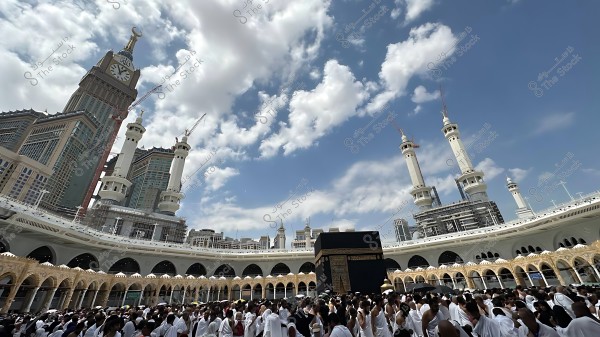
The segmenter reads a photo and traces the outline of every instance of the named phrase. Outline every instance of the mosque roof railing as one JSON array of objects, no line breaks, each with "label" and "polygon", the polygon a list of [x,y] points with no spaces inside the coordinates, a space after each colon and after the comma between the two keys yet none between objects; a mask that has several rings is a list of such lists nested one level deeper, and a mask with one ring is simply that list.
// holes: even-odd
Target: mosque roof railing
[{"label": "mosque roof railing", "polygon": [[[3,203],[13,205],[14,210],[31,217],[39,219],[44,222],[88,236],[92,236],[116,244],[127,243],[128,249],[145,248],[152,247],[158,249],[168,250],[173,253],[184,252],[188,254],[192,251],[200,253],[204,252],[213,254],[217,253],[229,255],[288,254],[292,253],[299,254],[313,254],[313,249],[267,249],[263,250],[243,249],[228,249],[210,248],[195,246],[185,243],[177,243],[145,240],[131,238],[105,233],[66,219],[62,217],[40,209],[32,209],[30,205],[5,196],[0,196],[0,207]],[[547,220],[555,217],[559,214],[567,213],[575,208],[584,207],[594,202],[600,202],[600,191],[595,191],[580,198],[537,212],[535,216],[525,219],[518,219],[493,226],[406,241],[389,245],[383,247],[384,252],[393,253],[400,247],[422,247],[426,244],[451,242],[481,236],[481,234],[498,236],[505,232],[511,232],[515,229],[528,225],[535,226],[543,225]]]}]

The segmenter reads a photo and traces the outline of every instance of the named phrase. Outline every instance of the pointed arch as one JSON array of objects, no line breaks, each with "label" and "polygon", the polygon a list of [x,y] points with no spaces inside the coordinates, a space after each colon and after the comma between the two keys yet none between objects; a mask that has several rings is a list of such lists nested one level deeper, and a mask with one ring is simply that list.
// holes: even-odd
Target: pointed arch
[{"label": "pointed arch", "polygon": [[25,257],[30,258],[37,260],[40,263],[49,262],[53,264],[55,264],[56,256],[53,250],[48,246],[42,246],[37,248],[32,251]]},{"label": "pointed arch", "polygon": [[455,263],[463,264],[464,260],[456,253],[452,251],[447,250],[440,254],[439,258],[438,259],[438,265],[451,265]]},{"label": "pointed arch", "polygon": [[191,275],[197,277],[202,276],[206,276],[207,274],[206,268],[205,268],[203,264],[199,263],[193,263],[186,271],[186,275]]},{"label": "pointed arch", "polygon": [[234,269],[228,264],[221,264],[215,271],[213,275],[216,277],[235,277],[236,273]]},{"label": "pointed arch", "polygon": [[135,260],[131,258],[127,257],[119,260],[116,262],[109,268],[108,273],[112,273],[114,274],[119,273],[119,272],[132,274],[133,273],[140,273],[140,268],[139,263]]},{"label": "pointed arch", "polygon": [[86,270],[89,269],[94,269],[98,268],[99,264],[98,259],[93,255],[89,253],[83,253],[71,259],[67,265],[68,267],[73,268],[78,267]]},{"label": "pointed arch", "polygon": [[408,264],[408,268],[424,267],[423,268],[430,266],[429,262],[426,259],[419,255],[414,255],[409,259]]},{"label": "pointed arch", "polygon": [[171,262],[167,260],[163,260],[155,265],[152,269],[151,272],[153,274],[162,274],[177,275],[177,272],[174,264]]},{"label": "pointed arch", "polygon": [[289,267],[286,264],[282,263],[277,263],[271,270],[271,275],[275,276],[278,275],[286,275],[290,273],[291,272]]},{"label": "pointed arch", "polygon": [[311,272],[315,272],[315,267],[314,263],[310,262],[304,262],[299,269],[299,272],[301,272],[305,274],[307,274]]},{"label": "pointed arch", "polygon": [[401,267],[399,263],[395,260],[391,258],[385,258],[384,260],[386,268],[386,269],[390,270],[394,270],[401,269]]},{"label": "pointed arch", "polygon": [[250,276],[253,277],[260,275],[260,276],[264,276],[263,273],[262,269],[256,264],[249,264],[251,265],[246,266],[243,271],[242,273],[242,277]]}]

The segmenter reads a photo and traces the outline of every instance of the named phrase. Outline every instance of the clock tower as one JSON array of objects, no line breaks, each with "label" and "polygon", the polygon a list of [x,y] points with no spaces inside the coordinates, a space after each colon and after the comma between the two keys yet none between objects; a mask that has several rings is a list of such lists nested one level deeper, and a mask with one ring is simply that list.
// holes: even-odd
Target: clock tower
[{"label": "clock tower", "polygon": [[133,27],[131,36],[126,46],[116,54],[111,50],[106,53],[102,59],[86,73],[80,81],[78,89],[74,92],[65,106],[63,112],[86,110],[96,118],[100,124],[93,138],[92,144],[93,148],[74,165],[75,173],[63,198],[57,203],[58,207],[74,210],[79,205],[87,208],[99,177],[100,170],[96,170],[99,165],[104,165],[102,159],[110,152],[114,139],[110,138],[118,125],[115,120],[119,112],[125,111],[133,103],[137,96],[136,85],[140,76],[140,70],[135,68],[133,62],[133,51],[138,38],[143,35]]}]

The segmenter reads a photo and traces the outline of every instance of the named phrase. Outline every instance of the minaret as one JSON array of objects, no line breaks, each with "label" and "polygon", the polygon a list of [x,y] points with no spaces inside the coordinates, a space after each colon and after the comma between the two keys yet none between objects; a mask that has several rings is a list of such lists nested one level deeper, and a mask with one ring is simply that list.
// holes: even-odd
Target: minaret
[{"label": "minaret", "polygon": [[517,183],[513,182],[508,176],[507,179],[507,187],[509,191],[513,196],[517,205],[516,215],[520,218],[528,218],[534,216],[533,212],[527,205],[521,193]]},{"label": "minaret", "polygon": [[425,185],[424,179],[414,150],[415,145],[400,129],[402,136],[402,142],[400,146],[402,153],[405,158],[413,187],[411,194],[413,196],[414,202],[422,210],[431,209],[433,200],[431,192],[432,188]]},{"label": "minaret", "polygon": [[451,122],[448,117],[445,103],[443,103],[443,108],[442,112],[443,116],[443,126],[442,131],[449,143],[456,158],[461,174],[457,179],[461,184],[464,191],[472,201],[489,201],[486,190],[487,190],[487,185],[483,179],[484,174],[480,171],[475,171],[472,163],[467,153],[466,148],[462,142],[457,124]]},{"label": "minaret", "polygon": [[284,248],[285,250],[285,230],[283,226],[283,222],[281,222],[280,226],[277,231],[278,248],[283,250]]},{"label": "minaret", "polygon": [[119,155],[112,175],[102,177],[102,186],[99,193],[102,203],[115,204],[119,204],[125,199],[127,190],[132,184],[127,178],[128,173],[139,141],[146,130],[142,125],[143,110],[134,122],[128,124],[126,131],[126,138]]},{"label": "minaret", "polygon": [[158,206],[160,212],[169,215],[174,215],[179,208],[181,199],[183,199],[183,194],[180,193],[182,173],[184,168],[185,160],[188,155],[191,148],[187,141],[187,135],[182,137],[182,141],[177,141],[174,147],[174,157],[171,164],[170,173],[170,177],[166,191],[161,192],[160,197],[160,202]]}]

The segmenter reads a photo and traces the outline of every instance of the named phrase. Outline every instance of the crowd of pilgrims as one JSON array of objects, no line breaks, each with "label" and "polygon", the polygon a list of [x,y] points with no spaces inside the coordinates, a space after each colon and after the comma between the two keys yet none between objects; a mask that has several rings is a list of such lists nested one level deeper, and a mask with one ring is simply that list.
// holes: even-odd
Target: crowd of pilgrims
[{"label": "crowd of pilgrims", "polygon": [[94,308],[60,312],[52,310],[35,316],[13,314],[0,318],[0,337],[402,337],[406,336],[419,337],[464,337],[468,336],[491,337],[519,336],[526,337],[600,337],[600,322],[598,318],[600,289],[581,286],[575,289],[561,286],[548,288],[523,288],[519,286],[515,289],[490,289],[483,292],[460,292],[456,294],[416,293],[401,294],[393,292],[381,295],[362,295],[358,293],[339,296],[327,293],[315,298],[294,298],[289,301],[279,300],[226,301],[188,305],[159,305],[155,307]]}]

